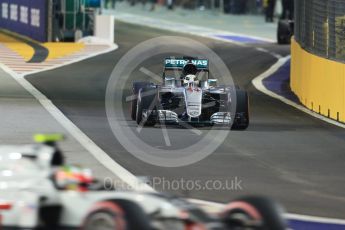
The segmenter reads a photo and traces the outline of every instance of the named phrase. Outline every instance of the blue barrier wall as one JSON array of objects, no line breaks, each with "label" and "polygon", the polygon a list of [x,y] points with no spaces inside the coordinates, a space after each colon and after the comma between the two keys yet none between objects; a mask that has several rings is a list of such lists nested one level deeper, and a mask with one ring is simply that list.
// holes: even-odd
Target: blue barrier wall
[{"label": "blue barrier wall", "polygon": [[43,42],[47,41],[47,0],[0,0],[0,27],[29,37],[35,40]]}]

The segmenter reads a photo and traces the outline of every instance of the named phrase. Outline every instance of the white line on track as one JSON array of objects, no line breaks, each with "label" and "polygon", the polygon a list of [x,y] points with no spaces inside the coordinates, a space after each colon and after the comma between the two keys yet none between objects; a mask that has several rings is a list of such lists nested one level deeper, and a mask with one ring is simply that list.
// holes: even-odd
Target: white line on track
[{"label": "white line on track", "polygon": [[[245,46],[245,44],[234,40],[221,38],[215,35],[225,35],[245,37],[265,42],[277,42],[267,38],[244,34],[231,32],[222,30],[212,29],[206,27],[191,25],[160,19],[158,20],[154,18],[145,16],[139,16],[131,14],[125,13],[121,13],[117,12],[115,15],[115,18],[121,21],[124,21],[128,23],[142,25],[146,27],[155,28],[171,31],[190,34],[193,35],[211,38],[215,40],[227,41],[241,46]],[[109,14],[111,14],[114,12],[108,11],[104,11]]]},{"label": "white line on track", "polygon": [[345,128],[345,124],[343,124],[334,120],[330,119],[312,111],[307,108],[288,99],[273,92],[269,90],[264,86],[263,81],[264,80],[273,74],[283,66],[286,62],[290,60],[290,56],[282,58],[281,58],[269,69],[254,79],[252,81],[253,86],[254,85],[256,89],[271,97],[275,98],[285,103],[286,104],[291,106],[312,116],[326,122],[339,127],[344,128]]},{"label": "white line on track", "polygon": [[[138,189],[142,191],[148,191],[152,192],[154,190],[146,184],[142,182],[134,175],[127,170],[116,162],[106,153],[98,146],[69,119],[44,95],[38,90],[28,81],[25,78],[26,74],[18,74],[13,71],[6,66],[0,63],[0,67],[6,72],[33,96],[37,99],[44,108],[66,129],[81,145],[103,165],[113,173],[118,176],[126,183],[133,188]],[[64,66],[83,60],[103,54],[116,50],[119,46],[114,46],[103,52],[94,53],[80,59],[74,60],[67,63],[42,70],[36,71],[34,72],[37,73],[58,68]],[[29,73],[32,74],[33,72]]]}]

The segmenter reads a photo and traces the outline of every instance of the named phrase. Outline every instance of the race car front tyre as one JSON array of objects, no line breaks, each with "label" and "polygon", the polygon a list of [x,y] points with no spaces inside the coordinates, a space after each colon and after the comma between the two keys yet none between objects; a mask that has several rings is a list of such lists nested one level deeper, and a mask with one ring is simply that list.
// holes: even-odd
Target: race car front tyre
[{"label": "race car front tyre", "polygon": [[140,89],[143,88],[150,86],[154,85],[153,84],[149,82],[145,82],[137,81],[132,83],[132,93],[133,99],[132,97],[130,109],[131,119],[135,121],[136,119],[137,101],[138,94]]},{"label": "race car front tyre", "polygon": [[152,112],[153,111],[154,111],[156,107],[155,103],[156,97],[156,89],[147,88],[143,88],[139,90],[139,91],[137,99],[136,121],[139,126],[154,126],[156,123],[156,118]]},{"label": "race car front tyre", "polygon": [[149,219],[140,206],[132,202],[125,200],[110,200],[96,203],[86,218],[82,227],[81,230],[120,230],[148,230],[152,229]]},{"label": "race car front tyre", "polygon": [[248,128],[249,124],[249,98],[247,93],[245,90],[237,89],[236,90],[236,100],[237,98],[236,107],[236,112],[233,118],[233,123],[231,129],[234,130],[245,130]]},{"label": "race car front tyre", "polygon": [[125,218],[125,212],[122,207],[114,202],[110,201],[105,201],[96,203],[86,218],[81,229],[84,230],[126,230],[128,224]]},{"label": "race car front tyre", "polygon": [[287,224],[283,216],[283,210],[281,206],[269,199],[261,197],[247,197],[235,200],[227,205],[221,214],[222,219],[228,229],[253,229],[276,230],[283,230],[287,229]]}]

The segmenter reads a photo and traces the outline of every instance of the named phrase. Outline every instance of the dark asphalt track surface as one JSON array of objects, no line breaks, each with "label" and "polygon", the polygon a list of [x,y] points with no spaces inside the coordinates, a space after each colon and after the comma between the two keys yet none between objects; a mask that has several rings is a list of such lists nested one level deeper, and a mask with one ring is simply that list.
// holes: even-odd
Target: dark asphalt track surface
[{"label": "dark asphalt track surface", "polygon": [[[177,35],[172,33],[118,22],[116,26],[117,42],[120,48],[116,51],[61,68],[27,77],[30,82],[54,102],[57,107],[115,160],[136,175],[165,178],[167,180],[179,179],[192,180],[225,180],[237,177],[242,180],[241,191],[196,189],[191,191],[176,190],[171,192],[209,201],[226,202],[238,196],[253,194],[267,195],[281,202],[289,212],[310,215],[345,218],[345,134],[344,130],[323,122],[263,94],[256,90],[251,83],[252,79],[268,69],[277,60],[269,54],[257,51],[254,47],[241,47],[228,43],[197,37],[187,36],[205,44],[216,52],[224,61],[230,69],[237,84],[246,89],[250,95],[251,124],[249,130],[242,132],[231,132],[224,143],[209,157],[192,165],[176,168],[159,167],[144,163],[127,152],[115,138],[111,131],[106,117],[104,100],[107,82],[116,63],[127,51],[137,44],[148,39],[164,35]],[[184,147],[196,139],[189,130],[178,128],[169,128],[168,131],[174,148]],[[143,131],[148,142],[156,146],[164,144],[160,128],[150,128]],[[162,69],[162,58],[158,57],[145,62],[145,67],[157,73]],[[289,46],[268,45],[256,45],[285,56],[289,54]],[[133,129],[137,126],[128,118],[128,128]],[[134,73],[131,78],[144,78],[142,74]],[[128,93],[130,80],[124,90]],[[163,185],[156,188],[163,189]],[[129,104],[125,103],[126,110]]]}]

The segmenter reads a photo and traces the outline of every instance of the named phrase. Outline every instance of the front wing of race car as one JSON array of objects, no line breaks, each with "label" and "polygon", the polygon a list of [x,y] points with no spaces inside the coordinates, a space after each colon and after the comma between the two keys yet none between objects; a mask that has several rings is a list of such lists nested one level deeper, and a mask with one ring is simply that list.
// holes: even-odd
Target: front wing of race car
[{"label": "front wing of race car", "polygon": [[236,88],[236,102],[234,106],[231,102],[233,98],[230,95],[230,91],[226,91],[224,87],[212,89],[213,90],[205,90],[198,88],[191,90],[187,88],[172,88],[168,87],[156,88],[152,88],[151,87],[139,89],[138,99],[139,117],[139,121],[137,118],[137,124],[145,126],[152,126],[157,123],[166,124],[178,124],[187,123],[195,125],[211,125],[227,126],[234,130],[246,130],[249,124],[249,102],[247,92]]},{"label": "front wing of race car", "polygon": [[143,112],[143,114],[146,119],[156,119],[156,122],[163,124],[176,124],[187,123],[194,124],[215,125],[230,125],[232,121],[231,115],[230,112],[218,112],[214,113],[206,120],[201,117],[180,116],[175,112],[174,111],[166,110],[147,110]]},{"label": "front wing of race car", "polygon": [[172,88],[166,87],[151,93],[157,95],[157,98],[153,97],[149,99],[147,105],[143,107],[142,114],[144,119],[153,121],[151,123],[174,124],[188,123],[192,124],[215,125],[231,125],[233,119],[229,108],[230,103],[221,97],[227,98],[229,97],[227,93],[211,93],[200,88],[191,89],[179,88]]}]

